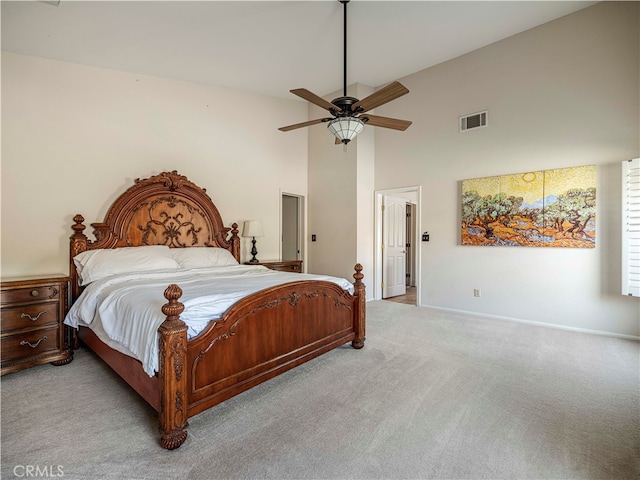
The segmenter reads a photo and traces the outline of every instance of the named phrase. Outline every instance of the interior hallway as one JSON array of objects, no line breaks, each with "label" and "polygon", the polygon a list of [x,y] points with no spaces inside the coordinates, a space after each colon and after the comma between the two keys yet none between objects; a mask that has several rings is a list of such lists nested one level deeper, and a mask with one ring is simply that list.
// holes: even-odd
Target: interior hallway
[{"label": "interior hallway", "polygon": [[385,300],[394,302],[398,303],[414,305],[414,307],[417,303],[416,287],[406,287],[406,294],[402,295],[391,297],[384,299]]}]

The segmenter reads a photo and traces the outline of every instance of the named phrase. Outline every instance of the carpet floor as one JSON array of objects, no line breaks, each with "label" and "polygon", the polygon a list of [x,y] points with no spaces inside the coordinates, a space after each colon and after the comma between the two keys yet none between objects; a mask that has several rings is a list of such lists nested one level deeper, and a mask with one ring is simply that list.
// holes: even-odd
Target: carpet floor
[{"label": "carpet floor", "polygon": [[46,365],[7,375],[1,379],[1,473],[3,479],[43,476],[71,479],[624,479],[640,479],[640,345],[634,341],[464,315],[384,301],[367,303],[367,339],[364,350],[354,350],[347,344],[190,419],[189,438],[179,450],[165,451],[158,444],[157,416],[151,408],[89,351],[79,349],[72,364],[60,367]]}]

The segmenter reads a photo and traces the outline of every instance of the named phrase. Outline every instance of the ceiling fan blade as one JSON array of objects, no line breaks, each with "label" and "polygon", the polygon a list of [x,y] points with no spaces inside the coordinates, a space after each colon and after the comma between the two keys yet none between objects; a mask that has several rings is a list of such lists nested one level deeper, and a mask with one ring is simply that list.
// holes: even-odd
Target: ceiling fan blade
[{"label": "ceiling fan blade", "polygon": [[351,109],[354,113],[359,111],[364,112],[368,111],[406,94],[410,91],[399,82],[395,81],[352,105]]},{"label": "ceiling fan blade", "polygon": [[282,127],[281,126],[278,130],[285,132],[300,128],[314,125],[332,120],[332,118],[323,118],[321,119],[317,119],[309,121]]},{"label": "ceiling fan blade", "polygon": [[365,121],[365,125],[368,125],[393,129],[404,131],[413,123],[410,121],[397,119],[393,118],[374,115],[368,114],[364,114],[358,117]]},{"label": "ceiling fan blade", "polygon": [[335,105],[306,89],[302,88],[290,90],[290,92],[318,106],[327,110],[336,109]]}]

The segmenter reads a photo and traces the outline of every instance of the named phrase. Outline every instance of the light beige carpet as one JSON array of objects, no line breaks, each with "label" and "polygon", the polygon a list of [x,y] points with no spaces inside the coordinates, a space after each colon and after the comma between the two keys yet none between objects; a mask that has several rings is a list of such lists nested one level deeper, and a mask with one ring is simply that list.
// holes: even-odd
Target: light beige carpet
[{"label": "light beige carpet", "polygon": [[221,479],[225,478],[316,479],[640,479],[640,355],[638,342],[454,314],[385,301],[368,303],[367,345],[359,352],[346,345],[191,419],[189,438],[181,448],[171,452],[159,448],[156,413],[91,353],[80,349],[71,365],[60,367],[45,365],[2,377],[1,478],[24,478],[28,465],[71,479]]}]

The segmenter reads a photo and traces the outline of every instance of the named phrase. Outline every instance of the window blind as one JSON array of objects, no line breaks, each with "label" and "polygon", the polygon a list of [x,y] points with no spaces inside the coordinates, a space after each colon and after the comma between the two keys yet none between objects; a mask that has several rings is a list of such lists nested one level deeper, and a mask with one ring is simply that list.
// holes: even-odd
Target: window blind
[{"label": "window blind", "polygon": [[622,294],[630,296],[640,296],[640,157],[622,162],[622,225],[623,229],[622,236]]}]

